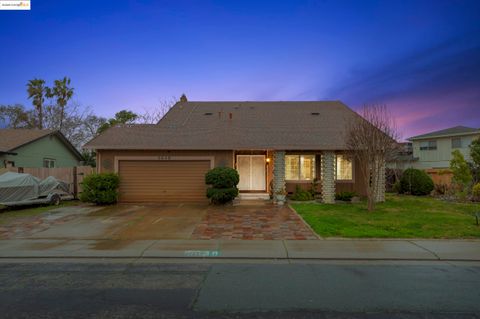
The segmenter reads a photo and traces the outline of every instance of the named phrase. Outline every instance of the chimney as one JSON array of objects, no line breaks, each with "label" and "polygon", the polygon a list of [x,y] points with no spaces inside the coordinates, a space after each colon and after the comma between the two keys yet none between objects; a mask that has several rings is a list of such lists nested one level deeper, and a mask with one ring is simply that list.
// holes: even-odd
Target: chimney
[{"label": "chimney", "polygon": [[182,94],[180,98],[180,102],[187,102],[188,100],[185,94]]},{"label": "chimney", "polygon": [[232,120],[233,116],[233,114],[231,113],[229,113],[229,119]]}]

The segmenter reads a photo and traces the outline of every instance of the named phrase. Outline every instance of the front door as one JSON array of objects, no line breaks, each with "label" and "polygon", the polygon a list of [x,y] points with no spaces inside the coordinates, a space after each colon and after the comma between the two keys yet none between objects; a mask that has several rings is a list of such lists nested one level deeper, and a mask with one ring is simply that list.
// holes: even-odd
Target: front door
[{"label": "front door", "polygon": [[237,155],[237,170],[239,174],[240,179],[238,187],[240,191],[266,191],[266,184],[265,155]]}]

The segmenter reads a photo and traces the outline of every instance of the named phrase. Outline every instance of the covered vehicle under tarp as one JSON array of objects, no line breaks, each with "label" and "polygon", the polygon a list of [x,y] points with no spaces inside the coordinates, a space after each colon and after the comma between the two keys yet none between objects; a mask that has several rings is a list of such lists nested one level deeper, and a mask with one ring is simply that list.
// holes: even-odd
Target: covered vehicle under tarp
[{"label": "covered vehicle under tarp", "polygon": [[52,176],[50,176],[45,179],[39,182],[39,196],[46,196],[50,193],[55,190],[60,190],[66,193],[70,192],[69,191],[69,187],[67,183],[59,180]]},{"label": "covered vehicle under tarp", "polygon": [[8,172],[0,175],[0,203],[12,203],[33,200],[47,196],[53,192],[58,193],[63,192],[68,193],[68,184],[51,176],[42,181],[42,180],[29,174]]},{"label": "covered vehicle under tarp", "polygon": [[40,179],[37,178],[29,174],[24,174],[18,173],[8,172],[0,175],[0,203],[5,202],[12,202],[26,200],[35,199],[39,197],[39,187]]}]

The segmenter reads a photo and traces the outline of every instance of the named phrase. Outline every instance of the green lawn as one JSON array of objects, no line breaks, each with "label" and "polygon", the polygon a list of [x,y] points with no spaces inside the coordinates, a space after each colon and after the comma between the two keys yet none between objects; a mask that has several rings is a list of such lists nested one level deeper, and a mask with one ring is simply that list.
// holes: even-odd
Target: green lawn
[{"label": "green lawn", "polygon": [[480,212],[480,204],[465,203],[467,204],[445,202],[429,197],[404,196],[388,194],[386,202],[378,204],[374,212],[367,211],[365,202],[354,204],[338,204],[296,203],[291,205],[320,236],[327,237],[372,238],[480,238],[480,227],[475,225],[474,212]]},{"label": "green lawn", "polygon": [[42,206],[28,207],[22,208],[20,207],[16,208],[6,209],[2,206],[0,206],[0,225],[8,222],[14,219],[19,218],[33,216],[43,213],[47,211],[61,207],[78,205],[81,203],[78,201],[65,201],[60,203],[60,205],[56,206]]}]

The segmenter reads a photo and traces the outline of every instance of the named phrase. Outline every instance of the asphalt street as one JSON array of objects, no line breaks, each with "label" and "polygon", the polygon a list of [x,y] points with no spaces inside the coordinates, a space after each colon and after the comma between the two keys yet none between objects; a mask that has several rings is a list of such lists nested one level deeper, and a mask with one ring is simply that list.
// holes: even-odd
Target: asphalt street
[{"label": "asphalt street", "polygon": [[480,267],[479,263],[415,262],[344,262],[286,263],[246,261],[242,263],[168,262],[163,261],[133,262],[103,260],[23,261],[9,260],[0,262],[0,313],[2,318],[225,318],[480,318]]}]

